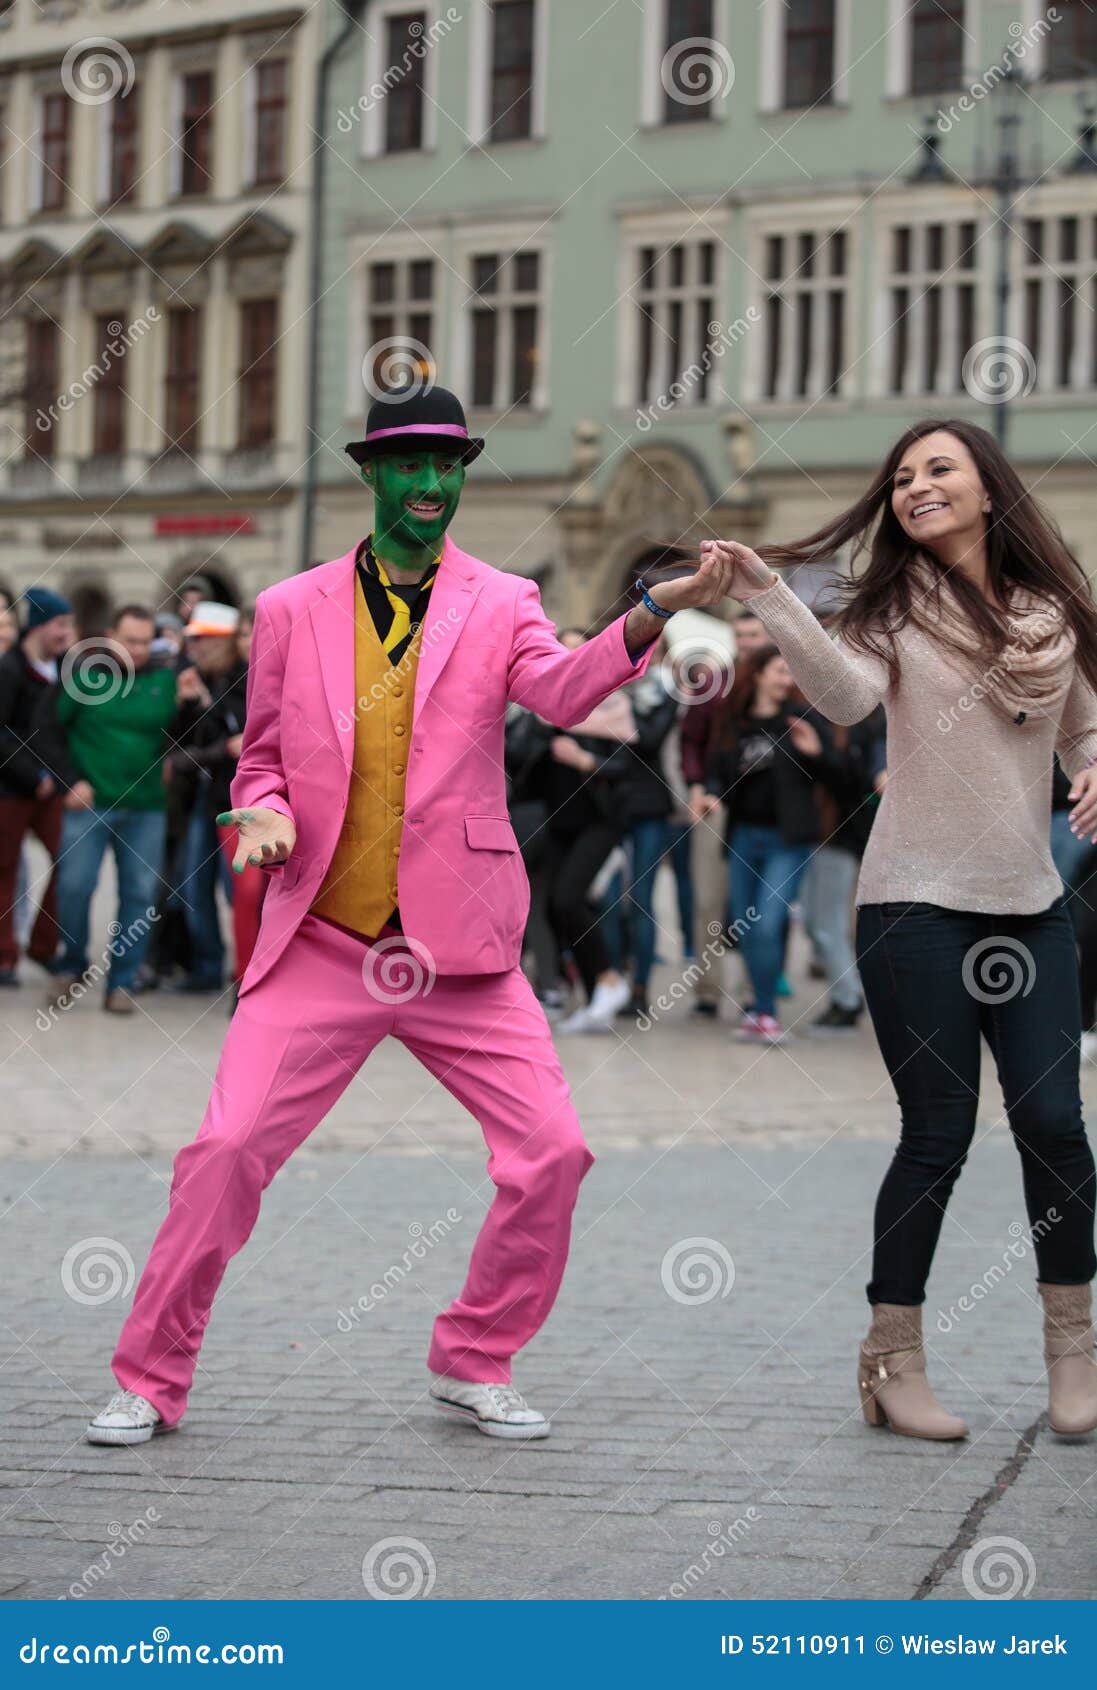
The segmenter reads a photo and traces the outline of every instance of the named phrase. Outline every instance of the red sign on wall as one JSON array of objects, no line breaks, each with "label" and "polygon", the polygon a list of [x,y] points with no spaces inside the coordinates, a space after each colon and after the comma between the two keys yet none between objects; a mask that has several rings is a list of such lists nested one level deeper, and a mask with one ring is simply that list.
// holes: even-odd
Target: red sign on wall
[{"label": "red sign on wall", "polygon": [[229,515],[173,515],[159,516],[155,519],[154,532],[159,535],[191,534],[198,535],[207,535],[231,533],[249,534],[255,531],[254,517],[246,514]]}]

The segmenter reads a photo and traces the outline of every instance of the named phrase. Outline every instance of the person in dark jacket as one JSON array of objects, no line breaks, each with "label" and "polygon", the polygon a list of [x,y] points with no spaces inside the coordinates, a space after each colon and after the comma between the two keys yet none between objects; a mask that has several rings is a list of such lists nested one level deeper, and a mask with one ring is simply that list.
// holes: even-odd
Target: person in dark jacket
[{"label": "person in dark jacket", "polygon": [[242,979],[258,934],[260,907],[265,883],[262,870],[250,864],[235,878],[230,871],[236,848],[236,829],[219,826],[215,818],[231,809],[229,790],[242,745],[248,666],[239,649],[239,612],[226,605],[202,602],[193,609],[186,631],[187,665],[179,672],[180,707],[170,729],[174,745],[170,757],[171,779],[188,815],[178,891],[184,905],[192,948],[192,969],[184,989],[197,992],[217,992],[223,985],[225,955],[217,904],[217,887],[219,880],[233,911],[235,981]]},{"label": "person in dark jacket", "polygon": [[[23,839],[33,832],[56,862],[62,826],[62,797],[38,750],[38,724],[43,701],[57,678],[59,661],[74,641],[75,631],[71,605],[60,594],[37,585],[25,593],[26,619],[21,639],[0,659],[0,986],[15,986],[18,954],[13,917]],[[49,969],[58,946],[55,879],[52,871],[28,940],[28,956]]]},{"label": "person in dark jacket", "polygon": [[790,669],[775,645],[762,646],[739,670],[724,707],[709,763],[702,812],[709,815],[721,802],[727,807],[733,924],[750,976],[755,1000],[736,1033],[738,1038],[759,1043],[778,1043],[786,1036],[776,1015],[777,984],[782,965],[787,915],[821,828],[816,792],[824,778],[841,778],[844,767],[836,758],[829,728],[815,712],[789,703],[793,685]]}]

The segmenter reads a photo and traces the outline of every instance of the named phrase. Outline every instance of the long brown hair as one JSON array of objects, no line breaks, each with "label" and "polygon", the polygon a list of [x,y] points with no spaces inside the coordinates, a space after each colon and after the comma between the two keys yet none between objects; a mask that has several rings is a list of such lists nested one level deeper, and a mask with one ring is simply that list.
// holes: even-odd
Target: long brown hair
[{"label": "long brown hair", "polygon": [[708,743],[709,750],[731,750],[737,744],[744,720],[748,716],[754,701],[759,677],[768,664],[782,655],[777,644],[768,643],[758,648],[740,664],[736,663],[733,682],[725,698],[721,700],[713,721]]},{"label": "long brown hair", "polygon": [[[829,620],[853,646],[885,658],[893,684],[899,676],[893,634],[909,623],[962,653],[940,625],[939,593],[945,577],[970,618],[988,669],[1000,658],[1008,639],[1007,621],[960,569],[949,570],[905,533],[891,505],[895,474],[911,445],[935,432],[947,432],[960,441],[972,456],[992,507],[987,526],[988,583],[993,600],[1002,605],[1012,584],[1020,584],[1044,599],[1058,603],[1076,638],[1076,660],[1088,683],[1097,690],[1097,608],[1086,574],[1049,513],[1025,487],[990,433],[964,420],[926,419],[914,424],[896,442],[865,494],[842,514],[799,542],[759,548],[763,560],[773,568],[829,560],[849,544],[852,580],[843,584],[844,599]],[[918,590],[914,566],[923,558],[936,571],[935,592],[928,598]],[[857,560],[867,552],[867,564],[857,572]]]}]

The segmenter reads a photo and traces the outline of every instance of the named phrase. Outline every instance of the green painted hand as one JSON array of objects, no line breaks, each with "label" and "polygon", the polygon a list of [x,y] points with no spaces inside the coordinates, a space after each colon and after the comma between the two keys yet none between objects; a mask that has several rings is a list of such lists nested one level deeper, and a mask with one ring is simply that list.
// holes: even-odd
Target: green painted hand
[{"label": "green painted hand", "polygon": [[232,863],[234,872],[241,874],[248,863],[263,867],[273,867],[285,862],[296,844],[296,831],[293,823],[279,812],[269,808],[258,808],[226,811],[216,817],[218,826],[235,826],[238,830],[237,850]]}]

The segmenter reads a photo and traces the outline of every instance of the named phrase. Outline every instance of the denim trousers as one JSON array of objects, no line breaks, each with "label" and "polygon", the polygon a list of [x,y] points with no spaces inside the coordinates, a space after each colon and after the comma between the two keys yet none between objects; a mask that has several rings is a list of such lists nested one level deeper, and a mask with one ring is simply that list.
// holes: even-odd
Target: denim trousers
[{"label": "denim trousers", "polygon": [[757,1014],[775,1015],[777,982],[783,968],[789,907],[795,899],[812,847],[808,844],[785,844],[777,828],[747,824],[733,827],[730,838],[731,903],[735,928],[754,992],[754,1009]]},{"label": "denim trousers", "polygon": [[90,908],[108,845],[113,852],[117,872],[118,909],[102,964],[109,973],[109,988],[131,990],[148,947],[160,895],[166,824],[165,812],[118,808],[109,810],[95,808],[64,810],[57,870],[57,913],[64,951],[57,967],[59,973],[81,977],[89,969],[88,946]]}]

